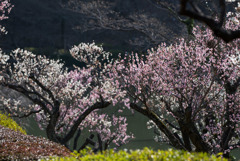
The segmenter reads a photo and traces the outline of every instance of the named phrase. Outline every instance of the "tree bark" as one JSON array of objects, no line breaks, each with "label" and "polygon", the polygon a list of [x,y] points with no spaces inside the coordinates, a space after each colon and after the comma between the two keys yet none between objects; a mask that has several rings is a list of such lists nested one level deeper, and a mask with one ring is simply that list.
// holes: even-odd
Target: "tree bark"
[{"label": "tree bark", "polygon": [[109,106],[111,104],[108,102],[104,102],[104,101],[102,102],[98,102],[93,105],[94,106],[89,107],[86,111],[81,114],[75,122],[73,126],[72,126],[70,130],[61,141],[61,143],[65,144],[67,142],[73,137],[75,133],[78,128],[78,127],[85,118],[93,111],[97,109],[105,108]]},{"label": "tree bark", "polygon": [[137,105],[133,103],[130,103],[130,107],[135,110],[146,116],[155,123],[160,130],[166,135],[170,142],[174,147],[178,149],[187,150],[181,142],[182,141],[178,139],[165,125],[159,118],[157,115],[152,112],[148,111],[143,109]]}]

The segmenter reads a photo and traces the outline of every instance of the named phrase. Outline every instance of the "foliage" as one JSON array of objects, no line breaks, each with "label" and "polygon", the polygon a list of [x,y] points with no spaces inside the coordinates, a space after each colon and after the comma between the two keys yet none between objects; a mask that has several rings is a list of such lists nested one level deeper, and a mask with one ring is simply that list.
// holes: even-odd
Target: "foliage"
[{"label": "foliage", "polygon": [[[18,49],[9,55],[0,52],[0,58],[1,62],[0,67],[2,70],[0,74],[0,82],[3,86],[14,90],[26,96],[33,104],[26,106],[22,106],[20,100],[16,100],[12,98],[1,98],[6,109],[13,115],[21,117],[27,117],[34,114],[40,127],[45,130],[49,139],[67,146],[68,141],[73,138],[76,144],[82,131],[87,128],[90,133],[95,133],[98,137],[98,141],[99,149],[106,149],[111,142],[118,146],[127,143],[132,136],[127,133],[127,128],[126,118],[116,114],[110,116],[101,110],[107,107],[113,102],[117,102],[113,97],[122,97],[123,93],[112,86],[106,73],[109,73],[108,64],[112,63],[109,59],[110,53],[103,51],[102,47],[98,47],[94,43],[90,44],[81,43],[70,50],[71,55],[77,60],[86,64],[86,67],[81,68],[77,67],[71,71],[65,68],[63,63],[59,60],[52,60],[40,55],[36,55],[25,50]],[[74,138],[75,133],[79,134]],[[92,143],[93,147],[97,144]]]},{"label": "foliage", "polygon": [[88,160],[95,161],[100,161],[98,160],[105,161],[147,161],[145,160],[154,161],[165,161],[169,160],[174,161],[184,161],[186,160],[197,161],[201,160],[206,161],[223,161],[227,160],[220,157],[212,155],[211,156],[206,153],[191,153],[183,151],[179,151],[170,149],[168,151],[164,151],[160,150],[156,151],[151,150],[151,149],[146,148],[142,150],[130,150],[130,152],[124,151],[126,150],[121,150],[117,152],[115,152],[112,150],[104,151],[103,153],[99,153],[95,154],[90,151],[85,149],[79,153],[74,152],[72,157],[62,157],[64,158],[58,157],[50,157],[49,159],[45,159],[45,160],[54,161],[62,161],[64,160],[75,161],[79,160],[84,161],[90,161]]},{"label": "foliage", "polygon": [[44,157],[55,156],[68,156],[70,155],[70,151],[65,147],[59,144],[50,141],[44,138],[36,137],[23,134],[19,132],[14,131],[8,128],[4,127],[0,125],[0,137],[1,135],[0,142],[0,160],[36,160]]},{"label": "foliage", "polygon": [[[240,39],[237,39],[228,44],[214,36],[210,29],[198,26],[192,31],[196,39],[188,40],[180,39],[178,43],[167,46],[164,42],[155,49],[149,50],[148,55],[141,57],[137,54],[126,55],[115,62],[112,74],[112,82],[128,94],[124,100],[118,100],[125,103],[126,106],[139,112],[149,118],[149,128],[154,128],[156,135],[155,140],[161,142],[165,142],[169,143],[176,148],[191,151],[199,151],[211,153],[216,153],[223,152],[227,158],[230,151],[236,148],[240,147],[240,130],[239,126],[240,120],[240,52]],[[240,26],[235,22],[240,18],[229,16],[228,21],[225,25],[226,29],[238,30]]]},{"label": "foliage", "polygon": [[21,128],[23,127],[21,127],[12,119],[8,116],[0,113],[0,125],[11,129],[15,131],[22,132],[20,133],[26,134],[26,131]]}]

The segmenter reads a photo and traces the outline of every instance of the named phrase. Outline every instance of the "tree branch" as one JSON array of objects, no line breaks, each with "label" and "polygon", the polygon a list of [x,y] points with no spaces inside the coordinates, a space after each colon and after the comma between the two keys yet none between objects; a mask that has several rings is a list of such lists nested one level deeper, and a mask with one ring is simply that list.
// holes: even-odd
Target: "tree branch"
[{"label": "tree branch", "polygon": [[42,111],[42,109],[39,110],[31,111],[28,113],[21,116],[17,115],[11,115],[11,117],[13,117],[24,118],[29,116],[33,114],[40,113],[38,112]]},{"label": "tree branch", "polygon": [[53,109],[53,113],[59,112],[59,108],[60,104],[58,100],[56,100],[52,92],[53,91],[51,91],[48,89],[40,82],[32,75],[30,75],[29,78],[31,79],[35,82],[36,82],[38,86],[40,86],[43,90],[47,92],[49,96],[52,100],[54,104],[54,106],[52,106]]},{"label": "tree branch", "polygon": [[147,111],[141,108],[137,105],[133,103],[130,103],[130,107],[133,109],[146,116],[155,123],[160,130],[166,135],[173,146],[179,149],[187,150],[184,146],[183,144],[182,146],[181,140],[174,135],[166,126],[159,118],[157,115],[149,111]]},{"label": "tree branch", "polygon": [[75,150],[76,149],[78,144],[78,140],[81,134],[81,130],[79,129],[77,132],[77,133],[74,139],[73,150]]},{"label": "tree branch", "polygon": [[44,103],[40,100],[36,98],[33,98],[29,95],[32,94],[36,94],[36,93],[29,91],[22,87],[22,86],[10,84],[5,83],[3,86],[5,86],[16,91],[21,93],[27,97],[29,99],[36,104],[40,105],[46,113],[51,114],[51,112]]},{"label": "tree branch", "polygon": [[78,127],[85,118],[93,111],[97,109],[105,108],[109,106],[110,104],[109,102],[101,101],[103,102],[98,102],[96,103],[92,106],[85,110],[78,118],[75,122],[74,124],[69,131],[61,141],[62,143],[66,143],[67,142],[71,139],[78,128]]},{"label": "tree branch", "polygon": [[201,12],[197,12],[197,13],[190,10],[187,10],[187,3],[190,1],[188,0],[180,0],[181,4],[180,12],[178,12],[182,15],[187,16],[194,19],[198,20],[206,24],[206,25],[210,27],[210,28],[216,36],[221,38],[222,39],[227,43],[232,41],[235,39],[240,38],[240,30],[227,30],[222,27],[224,26],[222,26],[225,19],[226,11],[226,7],[225,0],[220,0],[221,12],[220,16],[220,20],[219,22],[217,21],[213,18],[209,16],[205,15]]},{"label": "tree branch", "polygon": [[86,139],[84,143],[78,150],[79,151],[83,149],[89,144],[92,144],[90,145],[95,146],[95,142],[92,141],[93,137],[94,139],[94,134],[91,134],[89,138]]}]

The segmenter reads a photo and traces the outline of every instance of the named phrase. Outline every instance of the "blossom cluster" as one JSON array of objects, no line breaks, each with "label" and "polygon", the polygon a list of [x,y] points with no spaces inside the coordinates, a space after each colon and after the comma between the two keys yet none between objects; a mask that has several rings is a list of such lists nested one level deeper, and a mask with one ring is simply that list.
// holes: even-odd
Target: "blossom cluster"
[{"label": "blossom cluster", "polygon": [[[0,21],[8,18],[7,14],[9,14],[13,6],[13,5],[10,4],[10,0],[0,0]],[[0,30],[2,33],[6,33],[5,27],[4,27],[0,25]]]},{"label": "blossom cluster", "polygon": [[109,63],[110,59],[111,53],[107,52],[105,52],[101,46],[97,46],[94,41],[93,43],[80,43],[79,45],[75,46],[73,46],[70,50],[70,54],[77,60],[81,62],[82,62],[86,63],[88,67],[91,66],[102,68],[101,67],[102,62]]},{"label": "blossom cluster", "polygon": [[6,16],[6,13],[10,13],[11,10],[13,6],[9,3],[11,1],[7,0],[1,0],[0,7],[1,14],[0,19],[1,20],[9,18]]}]

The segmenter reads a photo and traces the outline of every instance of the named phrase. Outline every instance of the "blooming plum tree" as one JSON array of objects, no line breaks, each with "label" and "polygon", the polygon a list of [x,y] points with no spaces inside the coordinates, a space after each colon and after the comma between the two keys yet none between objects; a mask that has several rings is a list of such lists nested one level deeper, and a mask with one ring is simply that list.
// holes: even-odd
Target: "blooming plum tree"
[{"label": "blooming plum tree", "polygon": [[[110,116],[100,110],[107,107],[114,101],[113,97],[122,97],[124,93],[113,87],[106,74],[109,72],[107,65],[112,63],[109,59],[110,53],[104,52],[102,48],[95,45],[94,43],[90,44],[81,43],[77,46],[74,46],[70,51],[73,57],[80,61],[86,63],[86,67],[82,68],[77,67],[72,71],[68,71],[59,60],[51,60],[43,56],[37,56],[30,52],[18,49],[12,52],[10,56],[0,52],[0,66],[1,70],[0,77],[0,81],[1,85],[7,87],[20,93],[30,100],[34,103],[26,107],[21,105],[21,101],[7,98],[2,98],[6,110],[14,116],[25,117],[35,114],[40,127],[46,131],[47,137],[51,140],[67,146],[70,139],[74,138],[74,149],[77,149],[77,141],[82,130],[87,128],[89,132],[98,134],[98,143],[92,141],[93,135],[87,139],[82,148],[88,144],[92,144],[98,150],[106,149],[112,141],[116,146],[126,143],[133,136],[127,134],[127,128],[126,118],[117,114]],[[103,61],[106,63],[101,63]]]},{"label": "blooming plum tree", "polygon": [[[189,40],[180,39],[178,43],[167,46],[164,42],[156,48],[148,51],[148,55],[140,56],[136,54],[127,55],[114,63],[112,73],[111,71],[112,82],[125,92],[127,97],[123,100],[127,107],[139,112],[149,118],[148,126],[155,129],[156,137],[156,141],[167,142],[176,148],[191,151],[199,151],[211,153],[216,153],[223,152],[225,157],[229,157],[230,150],[240,147],[240,127],[239,129],[240,118],[240,39],[234,40],[228,44],[219,38],[216,38],[211,30],[207,28],[198,26],[193,29],[195,39]],[[229,14],[228,21],[225,25],[225,29],[239,30],[239,26],[236,21],[239,21],[239,16],[233,17]]]},{"label": "blooming plum tree", "polygon": [[[7,14],[9,14],[13,6],[13,5],[10,4],[10,0],[0,0],[0,21],[8,18]],[[0,29],[2,33],[6,33],[6,31],[4,27],[0,25]]]}]

